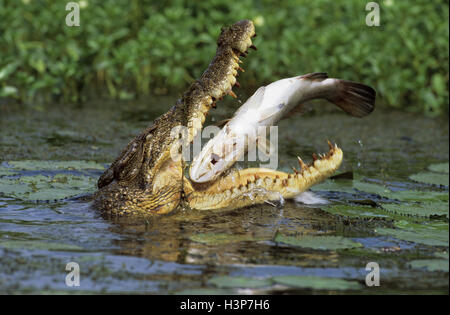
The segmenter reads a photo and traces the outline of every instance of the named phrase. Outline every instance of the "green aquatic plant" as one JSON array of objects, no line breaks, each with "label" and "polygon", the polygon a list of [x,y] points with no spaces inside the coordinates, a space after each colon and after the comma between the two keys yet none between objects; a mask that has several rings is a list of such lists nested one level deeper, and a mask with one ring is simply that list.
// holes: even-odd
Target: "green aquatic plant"
[{"label": "green aquatic plant", "polygon": [[3,169],[0,165],[0,177],[5,176],[11,176],[17,174],[17,173],[12,170],[4,168]]},{"label": "green aquatic plant", "polygon": [[210,245],[217,245],[247,241],[253,241],[256,239],[248,235],[237,235],[222,233],[201,233],[195,234],[190,236],[190,240],[195,242],[202,243]]},{"label": "green aquatic plant", "polygon": [[20,249],[37,250],[60,251],[81,251],[84,249],[79,246],[71,244],[65,244],[52,242],[48,242],[32,240],[25,240],[27,241],[19,240],[6,240],[2,239],[0,242],[0,248],[9,249]]},{"label": "green aquatic plant", "polygon": [[[12,161],[3,164],[0,168],[0,194],[4,196],[26,201],[49,201],[60,200],[79,195],[95,191],[96,184],[97,180],[96,176],[92,176],[86,171],[91,170],[103,170],[104,166],[98,163],[86,161],[45,161],[26,160],[22,161]],[[29,172],[27,175],[21,175],[25,171],[35,171],[40,173],[31,176]],[[41,171],[51,171],[51,174],[41,175]],[[81,171],[83,174],[73,174],[69,171]]]},{"label": "green aquatic plant", "polygon": [[217,276],[219,277],[214,277],[208,280],[208,282],[220,288],[256,288],[270,286],[273,282],[269,279],[260,279],[247,277],[231,276]]},{"label": "green aquatic plant", "polygon": [[443,163],[433,164],[429,165],[428,169],[434,172],[440,173],[444,173],[449,174],[449,163],[447,162],[448,163]]},{"label": "green aquatic plant", "polygon": [[27,201],[51,201],[64,199],[86,193],[90,193],[95,191],[96,179],[92,177],[80,175],[62,174],[57,174],[53,176],[34,175],[36,176],[23,176],[15,178],[0,178],[0,192],[5,196]]},{"label": "green aquatic plant", "polygon": [[422,173],[414,174],[409,177],[414,181],[435,185],[449,186],[449,175],[447,174],[442,174],[431,172],[424,172]]},{"label": "green aquatic plant", "polygon": [[275,242],[282,243],[288,245],[319,250],[329,250],[346,249],[360,247],[363,245],[350,239],[339,236],[288,236],[280,234],[277,234],[275,238]]},{"label": "green aquatic plant", "polygon": [[332,205],[324,207],[321,209],[327,212],[336,215],[343,216],[355,218],[390,218],[389,214],[379,208],[368,206],[358,206],[345,204],[343,205]]},{"label": "green aquatic plant", "polygon": [[394,229],[388,228],[378,228],[374,231],[380,235],[390,236],[399,239],[406,241],[433,246],[449,246],[449,236],[448,223],[444,227],[436,227],[431,224],[421,225],[416,224],[411,226],[411,223],[408,222],[409,228],[402,229],[398,228]]},{"label": "green aquatic plant", "polygon": [[[402,108],[432,115],[448,113],[449,84],[448,2],[433,2],[422,0],[411,3],[404,1],[390,1],[390,5],[382,5],[382,24],[378,27],[368,27],[365,23],[365,2],[358,0],[336,1],[249,1],[233,2],[224,0],[204,1],[188,1],[172,0],[162,3],[158,1],[90,0],[88,6],[80,9],[81,27],[69,27],[63,24],[67,12],[59,1],[16,1],[0,6],[0,45],[2,52],[0,63],[0,98],[8,98],[34,104],[55,99],[76,104],[90,95],[127,99],[152,93],[176,93],[199,75],[212,52],[212,45],[221,27],[245,18],[254,20],[261,39],[257,44],[265,47],[258,56],[249,61],[249,71],[245,74],[252,88],[277,78],[324,70],[354,80],[371,83],[379,93],[381,103],[393,108]],[[386,73],[391,74],[386,81]]]},{"label": "green aquatic plant", "polygon": [[408,264],[411,268],[416,269],[425,269],[429,271],[443,271],[448,272],[449,270],[449,262],[448,260],[440,259],[425,259],[421,260],[414,260],[409,262]]},{"label": "green aquatic plant", "polygon": [[449,214],[449,204],[441,201],[435,201],[437,202],[418,203],[412,204],[408,203],[394,204],[383,204],[383,209],[398,214],[415,216],[424,217],[428,218],[434,216],[443,216],[448,218]]},{"label": "green aquatic plant", "polygon": [[[357,194],[357,191],[374,194],[391,200],[375,200],[378,207],[358,206],[349,204],[325,206],[323,210],[335,215],[357,218],[389,218],[396,228],[379,227],[374,230],[378,234],[410,242],[432,246],[448,246],[449,240],[448,234],[449,228],[448,222],[449,212],[449,192],[439,191],[399,190],[394,187],[365,182],[359,178],[352,180],[332,180],[314,188],[320,190],[326,189]],[[448,185],[448,163],[432,164],[428,167],[432,172],[418,174],[410,176],[412,180],[433,184]],[[401,202],[392,202],[394,199]]]},{"label": "green aquatic plant", "polygon": [[104,170],[105,166],[96,162],[79,160],[65,161],[52,161],[30,160],[23,160],[19,161],[10,161],[6,164],[14,170],[40,171],[51,170],[87,170],[91,169],[96,170]]},{"label": "green aquatic plant", "polygon": [[356,290],[361,289],[361,285],[356,281],[351,281],[343,279],[335,278],[331,278],[312,276],[278,276],[272,278],[274,282],[291,287],[301,288],[305,288],[317,290]]},{"label": "green aquatic plant", "polygon": [[225,289],[211,288],[195,288],[193,289],[187,289],[175,292],[174,294],[177,295],[205,295],[209,296],[214,295],[230,295],[234,293],[233,291]]},{"label": "green aquatic plant", "polygon": [[438,252],[434,253],[434,257],[442,258],[445,259],[449,260],[449,253],[448,251],[446,252]]}]

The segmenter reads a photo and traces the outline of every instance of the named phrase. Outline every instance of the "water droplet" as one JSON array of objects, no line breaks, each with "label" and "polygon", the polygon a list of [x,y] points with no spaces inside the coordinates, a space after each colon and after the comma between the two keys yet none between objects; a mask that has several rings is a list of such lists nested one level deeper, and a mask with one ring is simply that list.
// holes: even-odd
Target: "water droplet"
[{"label": "water droplet", "polygon": [[360,138],[357,142],[359,146],[359,149],[357,155],[357,168],[359,168],[363,165],[361,163],[363,152],[363,143],[361,139]]}]

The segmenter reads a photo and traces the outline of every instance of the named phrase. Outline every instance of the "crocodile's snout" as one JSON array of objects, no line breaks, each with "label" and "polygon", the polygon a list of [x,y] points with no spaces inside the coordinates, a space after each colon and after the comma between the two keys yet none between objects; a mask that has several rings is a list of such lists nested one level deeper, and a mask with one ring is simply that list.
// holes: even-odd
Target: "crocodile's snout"
[{"label": "crocodile's snout", "polygon": [[217,43],[219,47],[224,46],[228,46],[235,50],[241,54],[245,54],[250,46],[253,48],[251,38],[255,36],[255,28],[253,22],[249,20],[242,20],[234,24],[227,28],[223,28],[219,37]]}]

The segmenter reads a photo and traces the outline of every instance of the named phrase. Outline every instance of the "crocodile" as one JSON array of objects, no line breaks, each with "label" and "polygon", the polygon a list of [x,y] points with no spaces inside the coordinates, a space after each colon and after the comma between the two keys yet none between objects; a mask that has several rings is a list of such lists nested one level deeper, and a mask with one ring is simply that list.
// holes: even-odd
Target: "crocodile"
[{"label": "crocodile", "polygon": [[[323,155],[313,155],[313,162],[306,164],[299,158],[300,170],[294,169],[293,174],[270,169],[252,168],[224,172],[220,177],[209,182],[199,183],[185,176],[186,162],[181,158],[174,158],[174,148],[179,149],[180,142],[192,142],[197,133],[202,129],[205,118],[211,108],[215,108],[217,102],[227,95],[236,96],[232,90],[234,86],[239,84],[236,80],[239,71],[245,71],[241,67],[241,58],[246,57],[250,48],[257,50],[251,39],[256,36],[254,24],[249,20],[243,20],[222,29],[217,41],[216,53],[211,63],[198,80],[193,83],[169,111],[153,121],[151,125],[129,142],[122,152],[98,180],[98,189],[94,196],[94,205],[106,214],[114,216],[141,214],[168,214],[181,205],[185,205],[192,209],[235,209],[280,199],[292,198],[335,173],[343,161],[343,151],[336,145],[329,143],[329,151]],[[187,126],[187,137],[173,137],[173,129]],[[345,110],[341,99],[334,101]],[[374,101],[374,95],[370,95],[370,102]],[[374,108],[369,106],[368,113]]]}]

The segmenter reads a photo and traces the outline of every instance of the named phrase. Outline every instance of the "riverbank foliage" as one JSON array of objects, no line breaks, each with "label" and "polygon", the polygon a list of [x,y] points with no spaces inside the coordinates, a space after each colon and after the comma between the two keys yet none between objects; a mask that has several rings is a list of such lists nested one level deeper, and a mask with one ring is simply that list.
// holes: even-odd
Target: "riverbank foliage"
[{"label": "riverbank foliage", "polygon": [[0,0],[0,100],[16,100],[26,105],[51,102],[76,103],[95,96],[126,99],[154,94],[170,94],[177,95],[204,71],[215,51],[215,42],[221,27],[247,17],[256,23],[258,36],[254,41],[259,50],[246,59],[242,83],[250,91],[258,86],[283,77],[324,70],[330,75],[363,82],[373,86],[378,91],[380,105],[433,115],[448,114],[449,54],[449,1],[411,1],[388,0],[380,1],[380,27],[366,26],[366,1],[357,0],[335,1],[318,0],[274,1],[229,1],[223,0],[195,1],[79,0],[80,8],[80,27],[69,27],[65,25],[67,1]]}]

